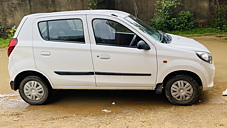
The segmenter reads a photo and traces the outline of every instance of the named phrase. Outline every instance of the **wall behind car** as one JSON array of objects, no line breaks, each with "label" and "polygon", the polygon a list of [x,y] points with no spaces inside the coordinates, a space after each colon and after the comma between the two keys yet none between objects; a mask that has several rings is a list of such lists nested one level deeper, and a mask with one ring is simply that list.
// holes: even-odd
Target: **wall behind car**
[{"label": "wall behind car", "polygon": [[[149,20],[154,17],[156,10],[156,1],[158,0],[115,0],[115,8],[117,9],[126,11],[132,13],[130,14],[136,15],[143,20],[147,21],[147,22],[151,21]],[[204,23],[208,22],[209,18],[209,0],[179,0],[177,1],[182,4],[177,7],[176,11],[183,11],[181,10],[187,11],[191,11],[194,15],[198,23]]]},{"label": "wall behind car", "polygon": [[0,25],[5,25],[3,26],[11,27],[15,25],[18,26],[18,25],[23,17],[23,16],[34,13],[52,12],[61,11],[80,10],[89,8],[88,7],[88,0],[1,0],[0,3]]},{"label": "wall behind car", "polygon": [[[19,23],[23,17],[24,16],[32,13],[53,12],[58,11],[62,11],[79,10],[88,9],[89,3],[90,0],[1,0],[0,3],[0,25],[5,25],[3,26],[11,27],[15,25],[18,26]],[[130,13],[149,23],[150,19],[155,15],[156,0],[99,0],[98,8],[115,9],[125,11]],[[179,10],[188,10],[192,12],[195,16],[198,22],[204,23],[208,21],[209,19],[209,0],[178,0],[178,1],[183,4],[181,5],[176,9]]]}]

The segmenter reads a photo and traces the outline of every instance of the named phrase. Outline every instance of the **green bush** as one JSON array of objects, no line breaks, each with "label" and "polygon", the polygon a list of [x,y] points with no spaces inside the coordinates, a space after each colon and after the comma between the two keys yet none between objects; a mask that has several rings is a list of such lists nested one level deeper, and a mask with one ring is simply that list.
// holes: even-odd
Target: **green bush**
[{"label": "green bush", "polygon": [[0,48],[2,48],[7,47],[10,41],[13,37],[15,32],[16,32],[16,26],[14,26],[10,29],[6,29],[5,27],[1,26],[0,27]]},{"label": "green bush", "polygon": [[11,39],[12,38],[0,38],[0,48],[4,48],[7,47]]},{"label": "green bush", "polygon": [[227,18],[226,14],[227,6],[221,6],[221,7],[217,9],[215,21],[214,26],[215,27],[223,31],[227,32]]},{"label": "green bush", "polygon": [[177,5],[181,4],[176,1],[178,0],[159,0],[161,1],[157,1],[157,5],[158,5],[157,9],[158,17],[161,17],[167,19],[171,18],[173,14],[173,10],[177,7]]},{"label": "green bush", "polygon": [[176,17],[174,17],[173,13],[172,13],[179,3],[178,4],[177,0],[162,0],[157,2],[157,14],[155,18],[150,20],[153,27],[159,30],[165,31],[180,30],[184,30],[191,29],[195,27],[195,23],[194,20],[193,15],[191,12],[187,11],[182,11],[178,13]]},{"label": "green bush", "polygon": [[89,0],[88,4],[88,8],[92,10],[93,9],[97,9],[97,6],[99,2],[99,0]]},{"label": "green bush", "polygon": [[161,17],[158,17],[154,19],[151,19],[152,28],[153,26],[155,29],[164,31],[169,30],[167,22],[168,20],[165,19]]},{"label": "green bush", "polygon": [[186,30],[181,31],[183,30],[177,30],[169,32],[171,31],[167,31],[172,34],[181,35],[187,36],[191,34],[204,35],[214,35],[220,33],[225,33],[220,30],[220,29],[211,27],[209,28],[205,28],[201,27],[203,28],[197,28]]},{"label": "green bush", "polygon": [[227,32],[227,24],[225,25],[223,25],[222,28],[223,31]]},{"label": "green bush", "polygon": [[225,19],[216,19],[215,22],[215,26],[213,26],[223,31],[226,31],[227,33],[227,20]]},{"label": "green bush", "polygon": [[157,1],[157,13],[156,18],[152,19],[151,18],[151,23],[153,26],[155,28],[159,30],[165,31],[173,29],[171,28],[173,27],[169,25],[173,22],[175,21],[171,20],[172,16],[173,18],[173,13],[172,13],[173,11],[179,3],[177,3],[177,0],[159,0],[161,1]]},{"label": "green bush", "polygon": [[7,30],[9,30],[7,35],[9,38],[13,38],[14,35],[16,31],[16,26],[14,26],[10,29]]},{"label": "green bush", "polygon": [[0,38],[4,38],[7,37],[6,28],[5,27],[0,25]]},{"label": "green bush", "polygon": [[215,21],[214,27],[215,27],[223,31],[227,31],[226,27],[227,25],[227,19],[226,21],[225,17],[222,16],[224,15],[221,16],[216,18]]},{"label": "green bush", "polygon": [[191,29],[195,27],[195,23],[194,21],[193,14],[191,12],[187,11],[180,11],[182,12],[178,13],[175,24],[172,25],[174,25],[174,29],[177,30],[186,30]]},{"label": "green bush", "polygon": [[14,34],[16,31],[16,26],[11,27],[13,28],[7,29],[6,28],[6,27],[0,25],[0,38],[13,38]]}]

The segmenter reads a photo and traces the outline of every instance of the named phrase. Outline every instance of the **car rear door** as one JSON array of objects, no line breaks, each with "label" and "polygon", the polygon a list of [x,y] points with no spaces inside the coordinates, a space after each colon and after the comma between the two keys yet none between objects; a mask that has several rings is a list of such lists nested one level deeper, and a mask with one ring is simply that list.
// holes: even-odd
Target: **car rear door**
[{"label": "car rear door", "polygon": [[96,83],[98,87],[109,88],[126,89],[135,88],[133,89],[150,88],[155,87],[156,74],[157,70],[156,56],[156,52],[155,47],[151,44],[149,44],[151,49],[149,50],[137,49],[136,44],[141,40],[145,41],[145,39],[126,24],[120,20],[115,17],[109,17],[93,15],[88,15],[88,23],[91,41],[92,58],[93,58],[95,73]]},{"label": "car rear door", "polygon": [[33,47],[34,55],[36,66],[38,71],[44,74],[48,77],[52,83],[53,87],[57,89],[66,89],[83,88],[96,86],[95,83],[94,72],[90,47],[86,22],[86,17],[83,15],[75,15],[73,16],[67,16],[49,17],[41,18],[37,19],[34,23],[33,38]]}]

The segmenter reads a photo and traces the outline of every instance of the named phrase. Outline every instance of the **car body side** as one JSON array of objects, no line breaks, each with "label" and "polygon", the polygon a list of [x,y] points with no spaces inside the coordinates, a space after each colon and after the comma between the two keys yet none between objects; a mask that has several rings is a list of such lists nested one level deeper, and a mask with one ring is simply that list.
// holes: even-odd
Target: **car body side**
[{"label": "car body side", "polygon": [[[155,65],[150,65],[150,68],[154,73],[150,76],[151,80],[149,86],[147,83],[143,86],[130,86],[130,85],[121,87],[112,85],[113,86],[97,86],[96,83],[97,75],[89,75],[86,77],[80,78],[79,75],[77,79],[73,80],[73,78],[69,79],[70,76],[60,76],[52,72],[47,70],[52,68],[45,64],[45,61],[39,61],[36,57],[35,52],[41,52],[34,49],[33,45],[41,49],[44,48],[44,52],[49,46],[45,45],[45,42],[40,35],[37,23],[44,20],[71,19],[75,17],[75,14],[67,15],[57,15],[53,16],[42,16],[44,17],[28,16],[24,17],[14,37],[14,38],[18,38],[19,42],[15,48],[12,53],[13,55],[9,56],[9,65],[10,81],[12,81],[11,88],[15,90],[19,88],[19,83],[17,78],[24,77],[29,74],[38,74],[45,78],[53,89],[133,89],[154,90],[158,84],[164,84],[168,77],[171,77],[171,74],[178,73],[185,73],[197,77],[201,87],[213,87],[214,68],[214,64],[209,64],[203,61],[197,57],[195,51],[175,48],[170,45],[172,44],[163,44],[158,42],[152,38],[145,34],[142,34],[140,30],[136,28],[124,21],[123,16],[101,15],[100,14],[99,18],[104,18],[113,20],[119,22],[128,28],[139,36],[151,47],[150,52],[143,50],[144,54],[152,56],[153,61],[155,61]],[[85,15],[83,14],[78,14],[83,17],[82,21],[83,21],[85,44],[87,46],[80,46],[80,44],[76,44],[84,50],[86,50],[82,52],[91,52],[88,54],[84,54],[81,59],[89,57],[91,60],[85,61],[90,67],[89,71],[96,72],[94,68],[94,61],[92,58],[92,48],[95,48],[96,45],[92,26],[91,21],[96,14]],[[70,51],[74,54],[73,44],[69,44],[65,47],[63,42],[56,44],[52,44],[51,47],[55,47],[55,49],[61,48],[65,50]],[[64,58],[64,55],[58,55],[59,58],[54,59]],[[80,64],[78,68],[83,68],[83,64]],[[145,71],[147,67],[140,67],[138,64],[138,68],[144,68]],[[117,50],[121,51],[121,48],[114,48]],[[137,78],[133,77],[136,79],[141,79],[142,77]],[[131,79],[133,84],[134,79]],[[76,84],[73,86],[74,83],[78,83]],[[43,43],[38,43],[41,41]],[[65,68],[67,65],[65,63]]]}]

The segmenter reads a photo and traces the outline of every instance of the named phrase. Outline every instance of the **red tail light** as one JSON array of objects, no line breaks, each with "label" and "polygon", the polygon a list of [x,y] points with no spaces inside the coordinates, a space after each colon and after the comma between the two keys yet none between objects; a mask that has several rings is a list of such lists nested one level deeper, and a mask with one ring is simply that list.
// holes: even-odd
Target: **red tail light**
[{"label": "red tail light", "polygon": [[18,42],[17,38],[13,38],[13,40],[12,38],[8,46],[8,55],[9,57],[14,48],[17,44]]}]

